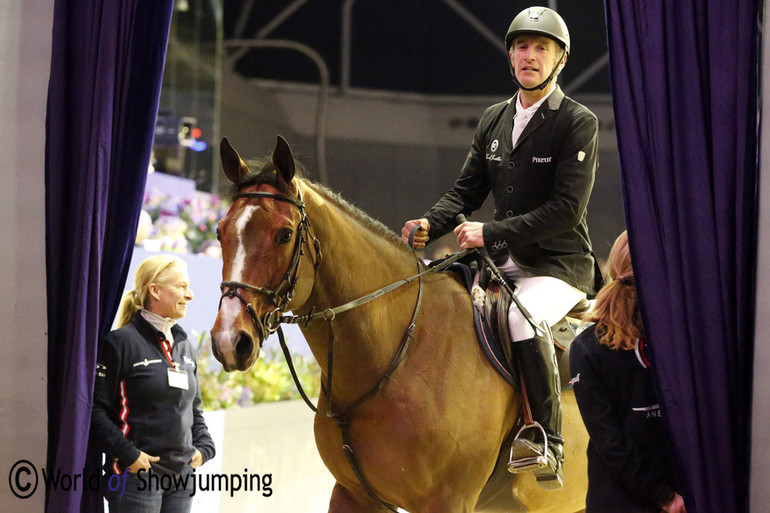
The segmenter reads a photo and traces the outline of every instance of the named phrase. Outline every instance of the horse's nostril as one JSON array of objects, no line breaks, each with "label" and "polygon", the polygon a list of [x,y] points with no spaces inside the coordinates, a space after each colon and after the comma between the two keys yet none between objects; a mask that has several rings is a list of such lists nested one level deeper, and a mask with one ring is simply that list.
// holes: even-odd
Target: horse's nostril
[{"label": "horse's nostril", "polygon": [[239,361],[244,361],[248,359],[253,353],[254,345],[253,340],[251,336],[244,332],[240,332],[235,342],[234,346],[234,350],[236,354]]}]

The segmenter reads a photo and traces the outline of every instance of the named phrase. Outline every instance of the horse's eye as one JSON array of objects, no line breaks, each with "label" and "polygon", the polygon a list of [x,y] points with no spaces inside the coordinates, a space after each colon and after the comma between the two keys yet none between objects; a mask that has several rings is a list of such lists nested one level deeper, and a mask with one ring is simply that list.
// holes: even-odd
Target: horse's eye
[{"label": "horse's eye", "polygon": [[288,228],[279,229],[276,233],[275,240],[275,244],[286,244],[290,242],[292,238],[293,234],[292,230]]}]

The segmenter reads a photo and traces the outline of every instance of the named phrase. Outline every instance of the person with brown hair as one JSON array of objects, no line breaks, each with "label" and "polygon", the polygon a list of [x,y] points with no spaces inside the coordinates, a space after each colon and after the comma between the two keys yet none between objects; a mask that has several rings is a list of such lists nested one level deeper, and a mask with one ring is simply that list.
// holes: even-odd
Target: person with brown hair
[{"label": "person with brown hair", "polygon": [[686,513],[683,497],[677,492],[677,481],[649,361],[644,351],[644,336],[628,242],[628,234],[624,231],[615,241],[608,260],[610,281],[598,292],[595,306],[585,319],[594,323],[578,335],[570,348],[571,381],[582,417],[590,438],[588,448],[588,489],[586,499],[586,513]]}]

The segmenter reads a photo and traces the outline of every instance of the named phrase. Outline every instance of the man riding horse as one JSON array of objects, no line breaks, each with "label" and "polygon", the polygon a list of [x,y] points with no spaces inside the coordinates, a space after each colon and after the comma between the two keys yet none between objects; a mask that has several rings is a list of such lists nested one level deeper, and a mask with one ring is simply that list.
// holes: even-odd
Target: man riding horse
[{"label": "man riding horse", "polygon": [[[514,97],[487,108],[478,124],[467,159],[455,183],[422,218],[406,222],[401,237],[418,248],[454,229],[460,248],[486,248],[515,289],[516,296],[529,315],[512,303],[508,316],[512,359],[521,373],[523,394],[527,397],[532,421],[514,440],[508,469],[514,473],[533,470],[541,487],[552,490],[562,487],[563,438],[561,434],[560,388],[553,344],[538,326],[553,326],[589,294],[595,294],[602,282],[588,233],[586,213],[598,163],[598,119],[589,109],[564,95],[556,80],[570,53],[569,30],[560,15],[546,7],[528,7],[514,18],[505,36],[510,69],[518,90]],[[481,206],[491,190],[495,204],[493,222],[464,222],[455,227],[458,214],[469,215]]]}]

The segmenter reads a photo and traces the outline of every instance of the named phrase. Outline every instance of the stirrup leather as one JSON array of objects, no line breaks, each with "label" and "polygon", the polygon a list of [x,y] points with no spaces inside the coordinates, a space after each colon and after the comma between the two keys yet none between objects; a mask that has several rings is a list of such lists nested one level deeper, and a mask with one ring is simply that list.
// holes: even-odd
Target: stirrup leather
[{"label": "stirrup leather", "polygon": [[[544,429],[540,423],[533,421],[533,422],[522,426],[518,432],[511,446],[509,461],[507,466],[509,472],[516,474],[526,472],[539,470],[549,466],[548,443],[548,437]],[[529,441],[525,439],[520,440],[521,434],[525,431],[531,429],[536,429],[542,434],[543,442],[543,448],[542,452],[535,455],[514,460],[513,454],[515,444],[525,442],[529,445]]]}]

